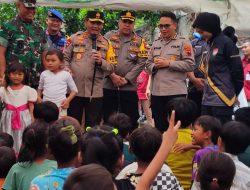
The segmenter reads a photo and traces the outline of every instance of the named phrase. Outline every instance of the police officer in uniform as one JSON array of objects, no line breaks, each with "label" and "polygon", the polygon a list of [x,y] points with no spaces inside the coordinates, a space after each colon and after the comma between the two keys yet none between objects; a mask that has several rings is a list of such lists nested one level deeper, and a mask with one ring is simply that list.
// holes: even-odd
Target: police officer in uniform
[{"label": "police officer in uniform", "polygon": [[27,76],[29,85],[35,88],[38,86],[40,74],[43,68],[43,64],[45,63],[45,55],[47,48],[46,38],[43,31],[42,27],[33,21],[36,11],[36,0],[19,0],[17,3],[18,16],[10,22],[3,24],[0,28],[0,78],[2,82],[6,67],[13,63],[19,63],[24,65],[27,70]]},{"label": "police officer in uniform", "polygon": [[152,72],[151,91],[151,102],[152,112],[154,119],[156,128],[162,132],[164,132],[168,127],[168,123],[167,106],[169,101],[174,98],[179,97],[185,97],[187,94],[187,89],[186,82],[187,72],[193,71],[195,63],[194,62],[194,57],[192,47],[190,41],[176,34],[177,20],[175,14],[171,12],[166,12],[161,14],[159,24],[161,34],[160,38],[155,41],[152,45],[147,62],[147,67],[150,72]]},{"label": "police officer in uniform", "polygon": [[117,58],[118,63],[113,73],[105,78],[104,85],[104,121],[106,122],[111,114],[117,112],[121,112],[127,114],[131,119],[133,124],[133,128],[137,128],[137,121],[139,117],[138,108],[138,99],[136,91],[136,79],[139,74],[144,68],[147,57],[147,52],[145,46],[145,40],[136,34],[134,32],[135,12],[131,11],[122,11],[120,16],[119,25],[119,29],[116,31],[112,31],[108,32],[105,36],[112,42]]},{"label": "police officer in uniform", "polygon": [[86,32],[80,31],[72,35],[67,42],[67,46],[64,51],[64,55],[66,67],[72,70],[73,78],[75,82],[78,89],[78,93],[75,98],[71,102],[68,111],[68,115],[74,117],[81,123],[82,119],[83,111],[85,108],[85,126],[93,126],[99,124],[101,120],[102,112],[103,84],[103,80],[105,76],[111,74],[114,69],[114,64],[116,64],[114,51],[110,42],[100,34],[100,33],[103,28],[104,20],[104,16],[102,12],[98,11],[88,11],[85,21]]},{"label": "police officer in uniform", "polygon": [[63,51],[66,44],[66,39],[65,34],[61,31],[60,30],[63,22],[65,22],[64,19],[63,15],[58,11],[54,9],[50,9],[49,11],[48,9],[48,16],[46,20],[47,28],[45,32],[46,32],[48,47],[51,48],[55,48],[60,50]]},{"label": "police officer in uniform", "polygon": [[193,27],[201,34],[202,38],[208,42],[210,49],[201,67],[203,72],[205,75],[205,82],[203,98],[202,105],[202,115],[211,115],[217,117],[223,123],[232,120],[233,111],[233,107],[236,101],[236,99],[243,87],[244,80],[243,71],[242,65],[238,49],[232,40],[221,32],[220,23],[220,18],[216,14],[204,12],[199,14],[193,24]]}]

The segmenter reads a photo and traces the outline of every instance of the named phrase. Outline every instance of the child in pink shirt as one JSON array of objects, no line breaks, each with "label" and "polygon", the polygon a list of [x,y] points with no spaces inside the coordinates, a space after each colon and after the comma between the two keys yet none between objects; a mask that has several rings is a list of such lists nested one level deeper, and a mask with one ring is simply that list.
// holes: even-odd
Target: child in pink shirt
[{"label": "child in pink shirt", "polygon": [[143,70],[137,78],[137,93],[139,101],[138,103],[139,109],[140,112],[141,108],[142,108],[145,114],[147,121],[148,124],[152,126],[154,126],[154,122],[152,116],[151,108],[150,107],[149,94],[150,78],[149,73],[144,70]]}]

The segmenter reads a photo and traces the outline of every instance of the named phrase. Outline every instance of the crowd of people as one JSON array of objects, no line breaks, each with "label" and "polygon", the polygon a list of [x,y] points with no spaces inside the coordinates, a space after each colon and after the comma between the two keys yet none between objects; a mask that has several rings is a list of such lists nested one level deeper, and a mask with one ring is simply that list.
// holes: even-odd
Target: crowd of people
[{"label": "crowd of people", "polygon": [[[237,98],[241,92],[245,92],[249,107],[250,101],[250,42],[246,42],[241,46],[244,57],[241,59],[234,27],[228,27],[222,31],[219,16],[213,13],[203,12],[198,14],[193,23],[194,32],[192,41],[177,34],[178,20],[174,12],[162,12],[159,18],[160,37],[149,46],[144,38],[134,32],[136,13],[132,11],[121,11],[117,30],[102,35],[102,30],[105,23],[104,13],[99,10],[88,11],[84,22],[86,31],[79,31],[67,38],[60,30],[64,20],[63,14],[54,9],[50,9],[46,18],[47,29],[43,30],[34,20],[36,9],[36,0],[19,0],[16,4],[18,12],[17,18],[3,24],[0,28],[0,98],[2,102],[0,129],[0,187],[4,190],[78,190],[82,189],[95,190],[144,190],[148,189],[157,190],[197,190],[246,190],[250,189],[250,107],[239,108],[235,113],[234,106],[240,103]],[[147,122],[141,123],[143,116]]]}]

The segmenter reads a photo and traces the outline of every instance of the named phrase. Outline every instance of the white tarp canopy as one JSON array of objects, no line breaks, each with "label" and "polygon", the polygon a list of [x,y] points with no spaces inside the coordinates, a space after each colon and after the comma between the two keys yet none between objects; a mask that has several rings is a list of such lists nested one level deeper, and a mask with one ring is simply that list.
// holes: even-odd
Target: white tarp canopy
[{"label": "white tarp canopy", "polygon": [[[227,0],[223,1],[203,0],[72,0],[71,3],[64,3],[58,0],[37,0],[38,5],[45,6],[55,7],[70,8],[98,8],[119,10],[123,9],[136,10],[150,10],[152,11],[157,10],[161,11],[166,10],[180,10],[185,13],[202,12],[210,12],[217,13],[221,18],[224,27],[225,26],[230,25],[235,27],[239,35],[243,37],[250,37],[250,23],[249,25],[250,0]],[[14,2],[17,0],[0,0],[0,3],[9,3]]]}]

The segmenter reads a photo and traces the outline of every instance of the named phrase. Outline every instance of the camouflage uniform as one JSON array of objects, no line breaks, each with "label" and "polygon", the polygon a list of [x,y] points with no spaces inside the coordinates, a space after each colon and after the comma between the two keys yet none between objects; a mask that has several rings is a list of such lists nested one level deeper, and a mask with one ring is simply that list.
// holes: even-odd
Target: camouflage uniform
[{"label": "camouflage uniform", "polygon": [[46,38],[42,29],[41,26],[34,22],[28,23],[21,20],[18,15],[16,18],[9,22],[2,25],[0,29],[0,45],[7,48],[6,57],[6,65],[7,69],[10,64],[18,62],[24,65],[27,70],[27,80],[29,86],[35,87],[38,85],[40,74],[43,68],[41,61],[42,61],[41,56],[42,52],[47,49]]}]

